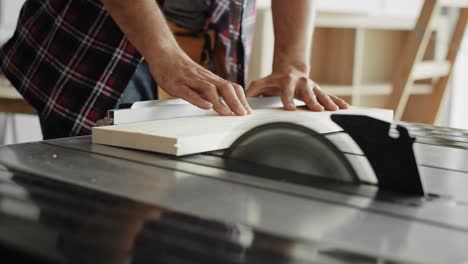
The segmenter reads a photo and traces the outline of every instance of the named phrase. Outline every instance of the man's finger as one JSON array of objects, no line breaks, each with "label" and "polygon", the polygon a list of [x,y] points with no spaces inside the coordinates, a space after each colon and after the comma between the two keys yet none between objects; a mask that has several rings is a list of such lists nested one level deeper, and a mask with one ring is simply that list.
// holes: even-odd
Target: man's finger
[{"label": "man's finger", "polygon": [[248,103],[245,94],[244,89],[238,84],[233,84],[235,91],[237,95],[237,96],[242,104],[249,114],[253,113],[253,111],[249,104]]},{"label": "man's finger", "polygon": [[293,80],[288,78],[289,79],[284,79],[281,84],[283,86],[280,88],[281,94],[281,99],[285,110],[296,110],[296,107],[294,103],[295,87],[296,89],[295,84]]},{"label": "man's finger", "polygon": [[340,98],[332,95],[330,95],[330,97],[334,102],[340,109],[347,109],[349,108],[349,104],[347,102]]},{"label": "man's finger", "polygon": [[240,101],[236,92],[232,84],[228,82],[225,82],[225,83],[217,87],[220,94],[224,99],[224,100],[230,108],[235,114],[240,116],[248,114],[248,112]]},{"label": "man's finger", "polygon": [[222,102],[220,97],[218,93],[216,85],[207,81],[198,79],[191,79],[189,83],[190,87],[197,91],[200,96],[204,99],[211,103],[214,111],[221,115],[226,116],[232,115],[232,111]]},{"label": "man's finger", "polygon": [[192,89],[186,86],[184,86],[178,90],[175,95],[176,96],[183,99],[196,106],[203,109],[207,110],[213,108],[213,104],[204,99]]},{"label": "man's finger", "polygon": [[307,108],[311,110],[312,111],[316,111],[320,112],[324,110],[324,107],[318,102],[315,94],[312,89],[308,84],[307,86],[300,89],[299,91],[299,95],[300,99],[306,103]]},{"label": "man's finger", "polygon": [[218,95],[218,90],[215,84],[202,80],[193,79],[192,81],[191,79],[191,86],[196,90],[197,90],[201,97],[210,102],[214,111],[221,115],[226,116],[232,115],[232,111],[221,101],[221,98],[219,94]]},{"label": "man's finger", "polygon": [[324,106],[326,110],[333,111],[335,111],[339,109],[339,108],[334,102],[327,94],[322,91],[318,85],[315,85],[313,89],[314,92],[320,104]]}]

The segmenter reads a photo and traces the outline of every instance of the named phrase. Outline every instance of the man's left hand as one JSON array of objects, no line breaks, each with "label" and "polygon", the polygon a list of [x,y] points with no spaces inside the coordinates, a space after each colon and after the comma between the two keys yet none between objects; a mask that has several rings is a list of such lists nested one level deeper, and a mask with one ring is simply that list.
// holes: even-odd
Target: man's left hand
[{"label": "man's left hand", "polygon": [[305,102],[308,108],[313,111],[325,111],[323,110],[335,111],[339,109],[346,109],[350,106],[343,100],[333,95],[328,95],[314,82],[308,77],[308,71],[304,71],[294,68],[274,71],[272,74],[264,78],[253,81],[250,85],[246,92],[246,97],[271,96],[280,95],[285,109],[288,110],[297,110],[293,100],[296,98]]}]

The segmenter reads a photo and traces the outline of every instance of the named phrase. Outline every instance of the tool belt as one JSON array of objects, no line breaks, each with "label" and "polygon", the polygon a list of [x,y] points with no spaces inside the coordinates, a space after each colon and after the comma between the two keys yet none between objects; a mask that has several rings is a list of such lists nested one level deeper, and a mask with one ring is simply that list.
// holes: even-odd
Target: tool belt
[{"label": "tool belt", "polygon": [[[212,31],[198,31],[182,27],[174,23],[175,22],[168,21],[168,25],[173,33],[175,38],[179,45],[186,54],[194,61],[198,63],[204,67],[208,68],[210,64],[214,61],[214,57],[219,57],[219,55],[215,54],[213,47],[214,47],[214,41],[215,33]],[[158,99],[168,99],[175,98],[168,94],[162,89],[158,85],[157,91]]]}]

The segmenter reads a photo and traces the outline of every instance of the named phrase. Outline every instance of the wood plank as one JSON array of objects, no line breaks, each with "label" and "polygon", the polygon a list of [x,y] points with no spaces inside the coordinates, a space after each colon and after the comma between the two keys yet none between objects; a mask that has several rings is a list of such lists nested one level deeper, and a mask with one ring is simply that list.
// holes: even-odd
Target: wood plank
[{"label": "wood plank", "polygon": [[237,138],[249,130],[259,125],[274,122],[291,122],[311,128],[320,133],[327,133],[342,130],[328,118],[333,113],[366,115],[392,122],[393,114],[392,110],[363,108],[354,108],[334,112],[313,112],[305,110],[287,111],[280,109],[265,109],[257,110],[250,116],[202,116],[153,121],[92,128],[92,143],[102,144],[169,154],[178,156],[222,149],[229,147]]}]

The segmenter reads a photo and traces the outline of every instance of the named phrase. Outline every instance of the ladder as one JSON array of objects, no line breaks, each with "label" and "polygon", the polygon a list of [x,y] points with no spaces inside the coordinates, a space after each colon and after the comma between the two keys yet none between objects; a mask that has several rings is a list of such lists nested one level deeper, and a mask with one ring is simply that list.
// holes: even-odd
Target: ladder
[{"label": "ladder", "polygon": [[[468,0],[425,0],[418,21],[409,36],[393,78],[392,89],[388,102],[387,108],[395,110],[395,121],[401,120],[405,110],[415,82],[419,80],[434,79],[432,83],[432,92],[428,100],[430,101],[421,110],[426,114],[421,122],[429,124],[434,124],[438,117],[439,110],[447,91],[447,87],[453,72],[455,62],[462,42],[466,27],[468,18]],[[460,11],[451,39],[447,53],[444,61],[424,61],[423,58],[428,46],[433,30],[433,25],[435,18],[441,7],[458,7]]]}]

